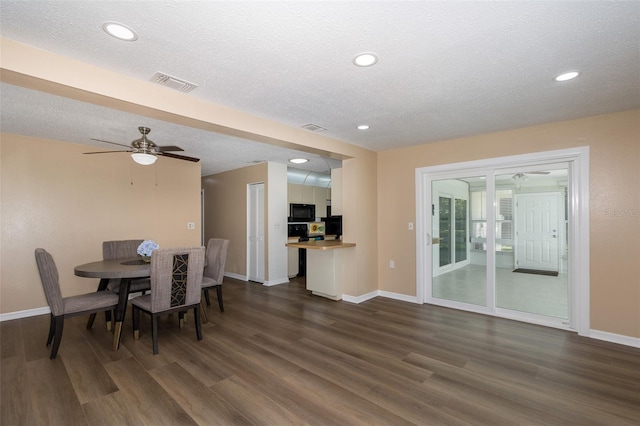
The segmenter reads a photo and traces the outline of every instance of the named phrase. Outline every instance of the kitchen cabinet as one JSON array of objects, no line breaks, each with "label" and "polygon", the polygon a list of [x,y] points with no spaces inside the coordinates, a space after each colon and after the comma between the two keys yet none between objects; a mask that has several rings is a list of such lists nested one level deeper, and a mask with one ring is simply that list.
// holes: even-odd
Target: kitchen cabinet
[{"label": "kitchen cabinet", "polygon": [[302,192],[301,185],[293,184],[288,184],[287,187],[287,199],[289,204],[292,203],[302,203]]},{"label": "kitchen cabinet", "polygon": [[324,240],[320,241],[312,241],[293,243],[287,243],[288,249],[297,248],[305,248],[307,253],[306,274],[306,287],[315,295],[320,296],[334,300],[342,300],[342,279],[343,259],[342,250],[348,248],[355,247],[355,243],[345,243],[339,240]]},{"label": "kitchen cabinet", "polygon": [[314,204],[316,207],[316,217],[326,217],[326,206],[327,200],[331,198],[331,191],[329,188],[325,188],[307,185],[295,184],[288,184],[287,192],[288,196],[288,203]]},{"label": "kitchen cabinet", "polygon": [[302,189],[302,200],[301,202],[305,204],[315,204],[314,195],[315,195],[314,188],[315,187],[311,186],[301,185]]},{"label": "kitchen cabinet", "polygon": [[313,187],[308,186],[299,184],[288,184],[288,202],[291,203],[309,204],[313,204]]},{"label": "kitchen cabinet", "polygon": [[[298,262],[299,252],[299,248],[287,248],[288,252],[288,277],[291,278],[297,276],[299,267]],[[294,240],[290,240],[290,242],[294,242],[298,240],[296,239]]]},{"label": "kitchen cabinet", "polygon": [[321,217],[326,217],[326,212],[327,202],[330,198],[330,189],[326,188],[314,187],[314,202],[316,206],[316,216],[320,218]]},{"label": "kitchen cabinet", "polygon": [[331,195],[330,193],[332,215],[343,215],[343,196],[342,187],[343,177],[342,168],[336,168],[331,170]]}]

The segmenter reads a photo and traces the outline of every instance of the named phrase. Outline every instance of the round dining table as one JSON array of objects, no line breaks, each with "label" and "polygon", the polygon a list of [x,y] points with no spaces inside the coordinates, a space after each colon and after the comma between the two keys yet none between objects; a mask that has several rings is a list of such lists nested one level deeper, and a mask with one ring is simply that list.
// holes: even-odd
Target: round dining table
[{"label": "round dining table", "polygon": [[[113,282],[119,287],[119,302],[116,308],[114,318],[115,324],[114,331],[113,350],[117,350],[119,347],[121,332],[126,310],[131,281],[132,279],[150,277],[151,268],[149,263],[144,261],[139,257],[134,258],[106,260],[97,261],[79,265],[74,268],[74,272],[76,276],[91,278],[100,278],[97,292],[106,290],[109,282]],[[92,313],[86,328],[91,328],[96,315]]]}]

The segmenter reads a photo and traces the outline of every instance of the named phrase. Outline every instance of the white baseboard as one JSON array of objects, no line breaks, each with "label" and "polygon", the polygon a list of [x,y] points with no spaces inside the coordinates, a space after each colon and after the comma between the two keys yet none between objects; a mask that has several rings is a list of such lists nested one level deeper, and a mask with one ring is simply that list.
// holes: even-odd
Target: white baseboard
[{"label": "white baseboard", "polygon": [[[287,276],[283,278],[279,278],[274,280],[267,280],[257,283],[267,286],[273,286],[288,283],[290,282]],[[233,273],[225,272],[223,276],[246,282],[250,281],[248,275],[242,275]]]},{"label": "white baseboard", "polygon": [[50,309],[47,305],[46,307],[37,308],[20,311],[13,312],[2,314],[0,314],[0,322],[17,319],[48,314],[52,313]]},{"label": "white baseboard", "polygon": [[227,272],[226,273],[225,271],[224,276],[228,277],[242,281],[248,281],[248,277],[245,275],[241,275],[233,273]]},{"label": "white baseboard", "polygon": [[[290,282],[287,276],[283,278],[279,278],[274,280],[268,280],[258,283],[266,286],[273,286],[288,283]],[[224,272],[224,276],[246,282],[250,281],[249,280],[248,276],[228,272]]]},{"label": "white baseboard", "polygon": [[379,296],[393,299],[407,302],[416,304],[420,304],[417,297],[415,296],[410,296],[402,294],[385,291],[378,291],[379,295]]},{"label": "white baseboard", "polygon": [[352,303],[358,304],[376,297],[384,297],[411,303],[419,304],[417,297],[396,293],[384,291],[377,290],[360,296],[352,296],[344,294],[343,293],[342,300]]},{"label": "white baseboard", "polygon": [[279,278],[281,279],[271,280],[266,281],[262,284],[265,286],[273,286],[288,283],[290,282],[288,278]]},{"label": "white baseboard", "polygon": [[374,291],[360,296],[352,296],[344,294],[342,296],[342,300],[346,302],[357,304],[361,303],[374,298],[378,296],[378,291]]},{"label": "white baseboard", "polygon": [[637,348],[640,348],[640,338],[638,338],[607,332],[595,330],[590,330],[588,337],[609,342]]}]

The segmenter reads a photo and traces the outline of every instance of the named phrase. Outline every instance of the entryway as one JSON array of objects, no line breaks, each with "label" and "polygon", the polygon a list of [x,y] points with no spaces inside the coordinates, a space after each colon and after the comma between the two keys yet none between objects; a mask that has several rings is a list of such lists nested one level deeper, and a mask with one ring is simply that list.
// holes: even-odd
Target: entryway
[{"label": "entryway", "polygon": [[247,267],[248,279],[255,282],[264,283],[265,279],[265,228],[264,219],[265,215],[264,188],[264,183],[256,183],[247,185]]},{"label": "entryway", "polygon": [[574,150],[564,150],[431,167],[417,170],[418,204],[417,226],[418,248],[417,295],[423,302],[560,328],[576,330],[585,335],[588,330],[588,253],[583,246],[588,240],[588,182],[588,149],[581,148]]}]

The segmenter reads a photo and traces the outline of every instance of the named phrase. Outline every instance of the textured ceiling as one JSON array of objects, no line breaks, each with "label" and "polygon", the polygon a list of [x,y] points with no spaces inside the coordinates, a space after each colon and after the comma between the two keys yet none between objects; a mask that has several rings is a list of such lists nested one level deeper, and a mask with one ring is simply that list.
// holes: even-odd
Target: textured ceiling
[{"label": "textured ceiling", "polygon": [[[0,34],[14,40],[146,81],[158,70],[199,85],[189,95],[295,127],[313,123],[326,129],[323,135],[378,151],[640,107],[640,2],[593,1],[463,2],[355,2],[79,1],[0,1]],[[297,152],[178,126],[3,84],[2,89],[2,131],[89,144],[91,137],[126,143],[138,138],[137,125],[152,127],[151,139],[160,145],[175,144],[185,148],[185,155],[203,158],[203,175],[239,167],[256,160],[285,161]],[[140,38],[134,42],[121,42],[105,34],[100,27],[106,21],[122,22],[135,30]],[[376,53],[380,61],[371,68],[354,67],[353,56],[364,51]],[[315,156],[307,170],[325,171],[337,162]],[[567,70],[580,70],[580,78],[560,84],[552,79]],[[357,131],[358,124],[370,124],[370,131]]]},{"label": "textured ceiling", "polygon": [[328,174],[331,168],[340,167],[340,161],[308,153],[255,142],[170,123],[49,94],[2,83],[0,89],[1,128],[3,132],[90,145],[86,152],[105,150],[119,150],[119,147],[91,140],[91,138],[104,140],[127,145],[142,136],[137,129],[141,124],[152,129],[147,137],[157,145],[177,145],[186,151],[175,153],[201,159],[201,171],[203,176],[230,170],[265,161],[286,163],[288,159],[301,157],[309,159],[309,163],[294,167],[314,172]]}]

